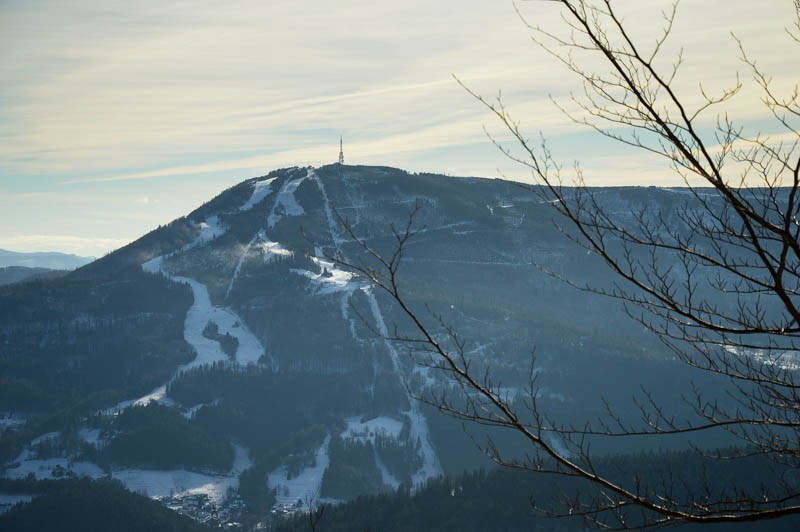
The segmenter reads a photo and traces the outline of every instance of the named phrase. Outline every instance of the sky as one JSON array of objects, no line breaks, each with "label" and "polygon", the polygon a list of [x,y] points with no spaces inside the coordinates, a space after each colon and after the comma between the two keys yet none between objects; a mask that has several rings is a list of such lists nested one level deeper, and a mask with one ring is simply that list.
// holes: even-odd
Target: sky
[{"label": "sky", "polygon": [[[0,0],[0,248],[18,251],[56,251],[98,257],[190,211],[237,182],[288,166],[322,165],[337,161],[339,137],[343,136],[346,164],[382,165],[452,175],[529,179],[524,169],[503,156],[489,141],[486,131],[504,140],[499,122],[452,78],[456,76],[477,93],[493,99],[498,94],[529,137],[545,135],[559,160],[567,167],[579,160],[589,185],[680,185],[663,160],[609,141],[566,118],[552,100],[569,106],[569,94],[582,90],[577,78],[531,41],[531,33],[509,0],[338,0],[213,1],[209,0]],[[792,0],[683,0],[665,54],[669,59],[682,47],[684,62],[674,85],[684,100],[697,103],[701,90],[720,90],[742,79],[743,89],[723,110],[754,132],[778,134],[740,57],[733,32],[780,88],[789,88],[800,69],[800,56],[783,29],[793,22]],[[661,26],[662,0],[614,1],[636,39],[648,44]],[[557,31],[565,29],[553,2],[522,0],[516,5],[526,22]],[[702,119],[713,126],[715,112]]]}]

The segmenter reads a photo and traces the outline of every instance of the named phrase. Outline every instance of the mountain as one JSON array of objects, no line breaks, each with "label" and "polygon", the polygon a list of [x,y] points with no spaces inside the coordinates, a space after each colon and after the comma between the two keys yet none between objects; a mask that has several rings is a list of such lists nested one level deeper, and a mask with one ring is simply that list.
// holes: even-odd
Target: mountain
[{"label": "mountain", "polygon": [[92,257],[84,257],[72,254],[67,254],[56,252],[44,252],[22,253],[0,249],[0,267],[10,267],[12,266],[34,268],[42,268],[62,270],[70,270],[78,268],[96,259]]},{"label": "mountain", "polygon": [[66,270],[57,270],[46,268],[15,266],[9,266],[7,267],[0,267],[0,285],[22,282],[28,280],[59,277],[58,276],[66,274]]},{"label": "mountain", "polygon": [[[417,363],[405,344],[386,340],[391,331],[411,332],[395,303],[362,276],[328,259],[336,252],[353,262],[365,259],[364,251],[342,227],[343,218],[373,248],[389,254],[395,243],[392,228],[406,223],[412,210],[418,233],[409,244],[400,269],[400,286],[410,305],[448,342],[444,323],[458,333],[477,373],[486,366],[509,399],[522,406],[534,348],[538,406],[562,421],[580,423],[604,415],[603,396],[623,419],[639,413],[630,399],[642,386],[680,413],[691,411],[680,399],[694,381],[711,395],[722,390],[719,380],[695,375],[610,299],[597,298],[558,281],[531,264],[598,286],[611,286],[614,280],[599,259],[565,237],[553,223],[553,210],[533,192],[507,181],[407,173],[393,168],[332,165],[319,168],[285,168],[232,187],[193,212],[80,269],[53,280],[0,287],[0,454],[6,478],[113,477],[129,488],[189,512],[200,498],[222,510],[243,506],[252,523],[321,501],[340,501],[421,484],[444,473],[459,473],[488,463],[459,425],[419,398],[452,385],[441,372]],[[614,212],[647,212],[667,218],[693,204],[680,190],[647,188],[596,189],[595,198]],[[510,456],[526,450],[513,436],[471,427],[474,439],[489,435]],[[642,449],[598,442],[598,452]],[[659,446],[685,445],[677,439]]]}]

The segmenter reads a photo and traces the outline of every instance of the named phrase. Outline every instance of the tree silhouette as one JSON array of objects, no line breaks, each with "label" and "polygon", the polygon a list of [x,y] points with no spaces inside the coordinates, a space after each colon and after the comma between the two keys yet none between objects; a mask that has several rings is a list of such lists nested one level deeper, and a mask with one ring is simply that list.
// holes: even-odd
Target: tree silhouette
[{"label": "tree silhouette", "polygon": [[[596,489],[569,499],[564,514],[583,515],[606,527],[656,526],[678,521],[699,523],[744,522],[800,514],[800,485],[792,473],[800,464],[800,350],[800,231],[798,187],[800,180],[800,93],[796,87],[786,96],[779,95],[771,79],[738,43],[742,61],[761,91],[761,101],[784,134],[776,138],[749,133],[729,115],[718,115],[712,132],[701,122],[740,91],[741,83],[713,95],[700,88],[700,102],[693,106],[679,96],[673,84],[682,62],[681,54],[666,64],[662,57],[676,17],[677,1],[664,15],[664,27],[649,44],[637,42],[610,0],[548,0],[560,8],[564,28],[544,28],[527,23],[535,41],[583,82],[584,93],[571,99],[579,115],[561,106],[567,117],[614,140],[643,150],[662,160],[685,184],[688,200],[673,218],[653,210],[634,213],[624,222],[584,185],[581,167],[575,166],[570,176],[551,153],[545,139],[530,141],[500,99],[488,100],[461,84],[498,119],[515,140],[511,145],[492,139],[503,153],[528,169],[536,185],[519,185],[542,197],[559,215],[566,235],[600,257],[620,281],[612,287],[587,286],[578,279],[565,279],[570,285],[621,301],[630,315],[656,334],[682,362],[698,371],[727,377],[733,390],[726,403],[706,398],[698,387],[689,401],[696,417],[679,418],[645,391],[639,401],[641,419],[635,424],[619,418],[609,405],[606,418],[591,426],[572,427],[549,418],[538,408],[536,374],[531,370],[528,399],[520,409],[485,373],[475,374],[458,334],[435,316],[431,319],[410,306],[398,284],[398,270],[409,242],[415,237],[413,212],[404,226],[391,225],[395,247],[389,254],[373,248],[342,219],[342,226],[366,252],[363,260],[349,260],[340,254],[333,258],[360,272],[388,294],[412,324],[414,333],[393,338],[413,346],[417,361],[440,370],[465,393],[455,397],[442,390],[427,399],[440,409],[463,420],[516,431],[530,443],[531,455],[524,460],[507,458],[489,441],[483,449],[496,462],[510,467],[577,477],[591,483]],[[655,437],[725,430],[742,443],[735,451],[711,458],[733,460],[759,454],[788,472],[776,481],[777,488],[720,485],[710,481],[701,489],[678,495],[680,480],[665,476],[661,482],[623,481],[595,467],[590,448],[593,438]],[[800,0],[794,0],[795,22],[787,31],[787,45],[800,45]],[[586,55],[602,57],[604,69],[585,67]],[[446,330],[446,342],[436,333]]]}]

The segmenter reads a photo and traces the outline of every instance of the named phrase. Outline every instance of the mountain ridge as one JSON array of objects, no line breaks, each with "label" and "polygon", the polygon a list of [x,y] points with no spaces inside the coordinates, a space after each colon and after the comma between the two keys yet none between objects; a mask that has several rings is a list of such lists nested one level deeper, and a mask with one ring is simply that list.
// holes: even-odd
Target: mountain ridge
[{"label": "mountain ridge", "polygon": [[34,268],[42,268],[62,270],[73,270],[81,267],[96,259],[93,257],[85,257],[72,254],[57,252],[18,252],[2,249],[0,249],[0,267],[5,267],[16,266]]}]

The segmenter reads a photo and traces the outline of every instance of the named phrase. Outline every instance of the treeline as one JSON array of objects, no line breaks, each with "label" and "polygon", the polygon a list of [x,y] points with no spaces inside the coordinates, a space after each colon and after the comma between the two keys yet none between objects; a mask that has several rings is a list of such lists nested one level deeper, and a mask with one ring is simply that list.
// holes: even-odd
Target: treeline
[{"label": "treeline", "polygon": [[[494,469],[490,471],[481,470],[457,476],[432,480],[413,494],[406,485],[395,493],[365,496],[344,504],[327,506],[316,530],[327,532],[358,530],[405,531],[425,530],[434,531],[582,531],[597,525],[580,517],[555,518],[536,511],[531,502],[555,512],[570,513],[565,502],[579,493],[589,497],[599,492],[586,482],[567,477],[505,469]],[[732,469],[730,461],[724,464],[699,457],[693,453],[666,453],[614,457],[598,460],[594,465],[605,470],[616,470],[618,479],[632,480],[635,471],[639,473],[642,484],[656,487],[665,481],[664,473],[669,470],[676,480],[668,485],[672,496],[686,500],[703,492],[705,482],[711,482],[714,489],[720,491],[731,485],[734,476],[753,487],[749,496],[756,497],[764,489],[776,488],[783,480],[775,470],[775,465],[758,458],[739,460]],[[800,525],[800,517],[749,523],[737,527],[729,525],[707,526],[702,530],[748,530],[780,531],[797,530]],[[298,516],[276,526],[275,531],[308,530],[308,516]],[[628,513],[629,525],[635,525],[641,517],[641,510],[633,509]]]},{"label": "treeline", "polygon": [[192,421],[209,430],[228,434],[255,453],[268,451],[292,434],[303,432],[309,427],[321,424],[342,424],[341,420],[366,405],[369,399],[365,391],[365,384],[373,380],[368,370],[338,374],[334,376],[293,373],[276,373],[258,368],[242,369],[221,363],[210,366],[199,367],[183,374],[167,386],[168,396],[185,405],[203,405],[195,414]]},{"label": "treeline", "polygon": [[140,269],[116,280],[65,277],[49,281],[37,281],[0,288],[0,410],[29,413],[44,412],[51,413],[72,405],[84,413],[105,406],[110,402],[143,393],[168,379],[175,367],[192,359],[194,354],[183,338],[183,320],[192,300],[188,287],[167,281],[162,277],[142,273]]},{"label": "treeline", "polygon": [[56,481],[16,481],[0,480],[0,494],[9,493],[35,495],[30,503],[19,504],[0,516],[0,530],[9,531],[43,532],[48,531],[70,532],[97,531],[136,532],[144,530],[179,532],[198,532],[210,530],[200,524],[165,507],[159,503],[140,495],[129,492],[119,482],[108,480],[98,480],[77,479]]},{"label": "treeline", "polygon": [[166,470],[182,468],[205,471],[209,470],[220,473],[228,472],[232,467],[234,455],[233,449],[224,433],[209,430],[204,427],[185,418],[177,410],[155,403],[144,406],[136,406],[126,409],[113,420],[110,431],[117,434],[100,454],[99,459],[119,466]]}]

